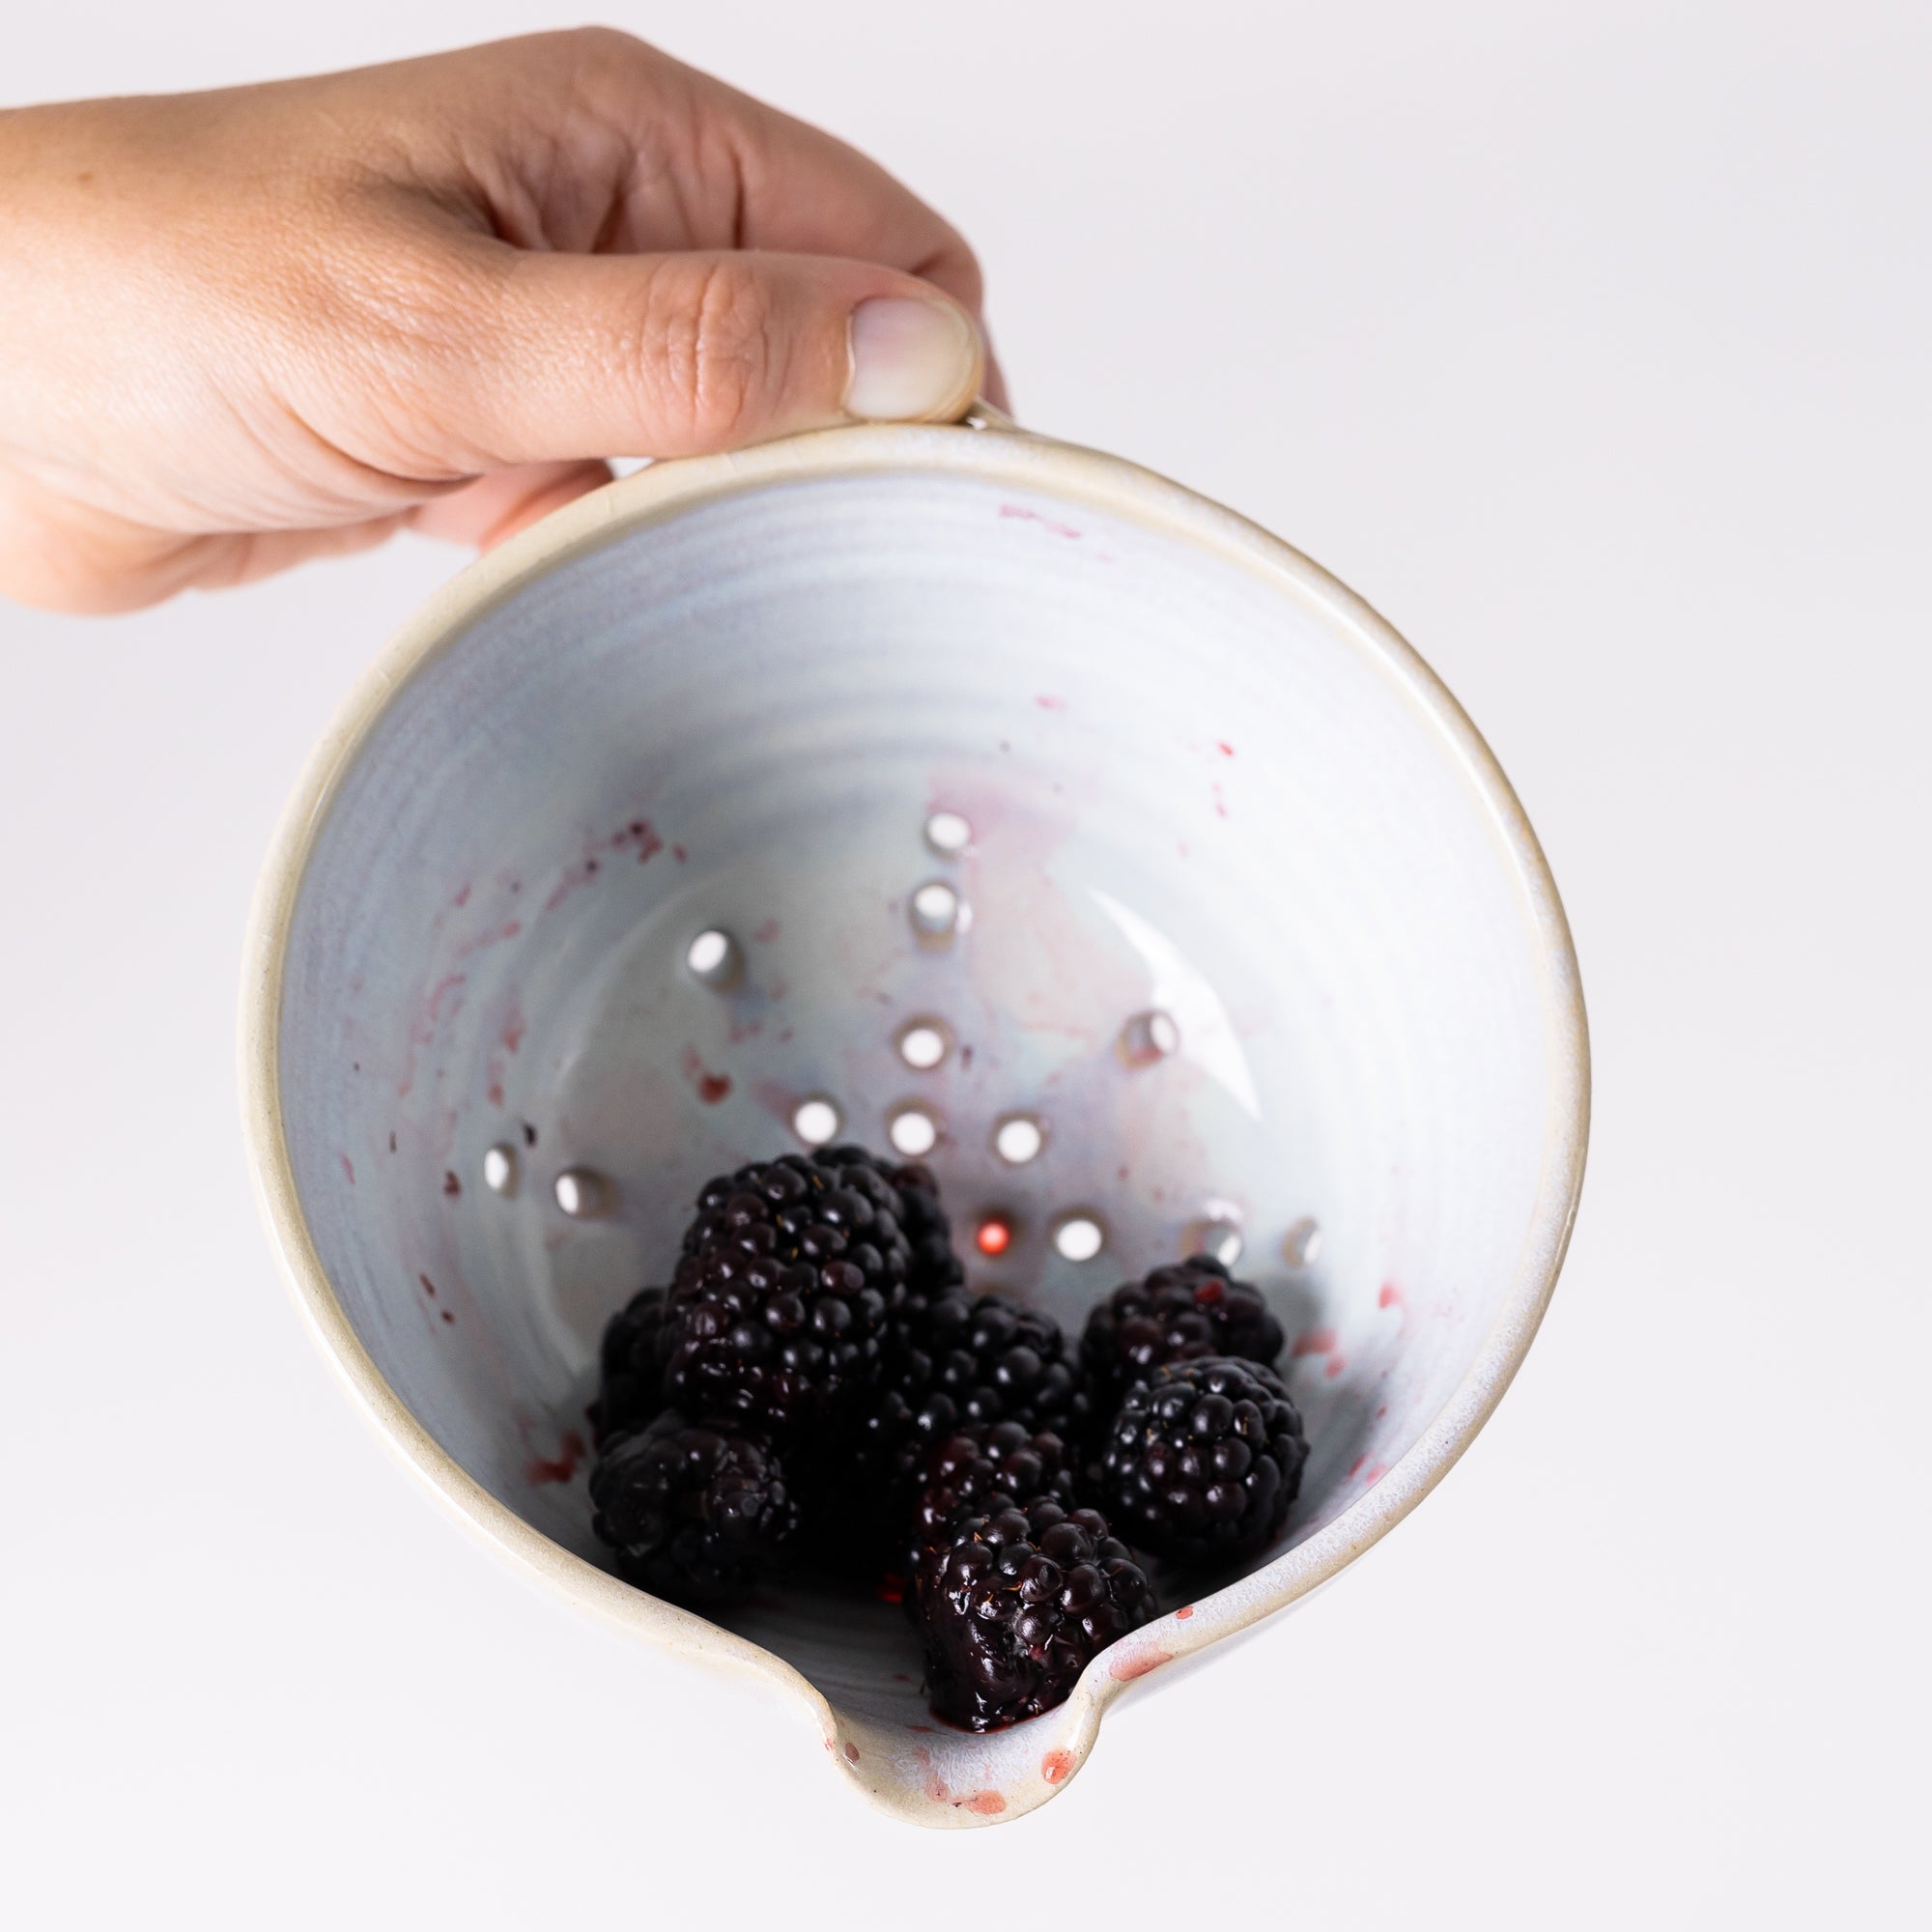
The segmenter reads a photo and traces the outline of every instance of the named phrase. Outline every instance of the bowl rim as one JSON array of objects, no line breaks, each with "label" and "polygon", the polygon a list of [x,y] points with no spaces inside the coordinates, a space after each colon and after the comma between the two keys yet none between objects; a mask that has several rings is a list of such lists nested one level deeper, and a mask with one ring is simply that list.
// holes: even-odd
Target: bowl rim
[{"label": "bowl rim", "polygon": [[[1444,1477],[1493,1410],[1534,1339],[1566,1253],[1583,1180],[1591,1105],[1588,1029],[1574,944],[1550,869],[1520,803],[1476,726],[1420,655],[1364,600],[1279,537],[1208,498],[1129,461],[1005,426],[856,425],[820,431],[731,453],[652,464],[560,509],[470,564],[431,595],[357,679],[307,761],[272,839],[249,914],[240,1017],[242,1109],[253,1185],[283,1273],[306,1325],[347,1392],[413,1477],[474,1538],[571,1604],[634,1636],[774,1686],[801,1705],[818,1728],[832,1762],[883,1809],[929,1825],[975,1825],[1018,1816],[1062,1791],[1090,1752],[1104,1708],[1131,1682],[1291,1606],[1380,1539]],[[893,472],[963,474],[1094,506],[1208,549],[1320,612],[1431,723],[1482,802],[1536,939],[1550,1078],[1538,1192],[1513,1281],[1470,1367],[1408,1451],[1324,1527],[1233,1585],[1147,1626],[1093,1661],[1067,1703],[1025,1728],[1048,1731],[1043,1775],[963,1800],[879,1770],[882,1740],[872,1727],[838,1711],[798,1669],[754,1643],[632,1587],[556,1544],[494,1496],[445,1452],[386,1381],[335,1297],[307,1227],[295,1180],[279,1096],[280,1021],[291,923],[319,833],[351,767],[396,695],[492,608],[567,561],[620,535],[729,496],[787,483]]]}]

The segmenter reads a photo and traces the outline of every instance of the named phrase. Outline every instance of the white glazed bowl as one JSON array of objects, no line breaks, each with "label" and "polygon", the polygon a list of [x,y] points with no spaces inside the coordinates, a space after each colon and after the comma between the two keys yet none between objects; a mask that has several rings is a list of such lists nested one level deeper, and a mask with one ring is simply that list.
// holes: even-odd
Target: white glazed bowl
[{"label": "white glazed bowl", "polygon": [[[758,1673],[805,1701],[841,1775],[899,1814],[944,1826],[1019,1815],[1065,1786],[1122,1687],[1287,1606],[1372,1543],[1435,1485],[1483,1422],[1525,1352],[1556,1276],[1581,1182],[1588,1052],[1575,960],[1557,895],[1525,818],[1477,732],[1421,661],[1371,610],[1295,552],[1230,513],[1121,461],[996,428],[857,428],[642,471],[559,513],[469,569],[433,601],[367,676],[309,767],[270,860],[253,922],[243,1014],[244,1093],[256,1175],[284,1264],[326,1352],[403,1458],[471,1529],[568,1599],[658,1644]],[[1284,1364],[1314,1445],[1299,1501],[1277,1546],[1095,1660],[1064,1708],[983,1739],[934,1725],[906,1619],[885,1603],[787,1590],[709,1621],[620,1583],[589,1532],[581,1445],[602,1321],[639,1284],[663,1277],[699,1181],[787,1147],[801,1097],[835,1098],[847,1135],[880,1147],[892,1110],[917,1099],[943,1129],[933,1156],[958,1226],[999,1209],[1016,1230],[1008,1255],[974,1271],[1078,1325],[1099,1293],[1231,1227],[1294,1341]],[[736,937],[746,971],[730,992],[694,978],[685,952],[710,926]],[[1147,1065],[1119,1051],[1123,1023],[1151,1009],[1173,1016],[1180,1050]],[[914,932],[910,895],[943,879],[969,912],[948,942]],[[1016,1111],[1046,1123],[1041,1155],[1010,1168],[991,1149],[996,1121]],[[952,1049],[936,1070],[908,1067],[895,1038],[917,1016],[940,1020]],[[566,1169],[604,1177],[606,1214],[566,1215],[554,1185]],[[1066,1261],[1049,1236],[1075,1209],[1106,1230],[1098,1259]],[[948,857],[925,838],[930,811],[962,814],[972,844]],[[515,1151],[514,1189],[484,1185],[492,1147]]]}]

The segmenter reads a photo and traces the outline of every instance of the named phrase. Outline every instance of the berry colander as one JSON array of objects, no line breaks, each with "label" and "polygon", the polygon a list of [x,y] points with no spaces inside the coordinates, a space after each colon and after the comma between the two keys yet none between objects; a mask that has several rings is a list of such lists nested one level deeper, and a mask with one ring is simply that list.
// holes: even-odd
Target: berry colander
[{"label": "berry colander", "polygon": [[[950,1827],[1015,1817],[1065,1787],[1115,1696],[1288,1605],[1342,1568],[1423,1497],[1476,1433],[1524,1355],[1559,1269],[1584,1166],[1589,1057],[1575,959],[1557,895],[1525,816],[1474,727],[1416,654],[1365,604],[1293,549],[1230,512],[1124,461],[1025,434],[984,410],[957,427],[854,427],[644,469],[557,513],[473,565],[432,601],[366,675],[303,777],[265,873],[252,923],[242,1015],[245,1114],[264,1210],[308,1322],[355,1399],[432,1492],[485,1541],[575,1605],[690,1658],[753,1672],[803,1703],[841,1778],[900,1816]],[[1064,1707],[983,1738],[944,1729],[925,1706],[917,1639],[900,1608],[866,1594],[789,1588],[704,1617],[619,1582],[588,1529],[584,1415],[603,1321],[640,1283],[663,1279],[698,1183],[742,1162],[839,1138],[923,1159],[941,1179],[972,1279],[1048,1309],[1071,1330],[1117,1281],[1204,1249],[1264,1288],[1291,1339],[1282,1364],[1313,1442],[1300,1497],[1280,1540],[1236,1576],[1161,1579],[1167,1613],[1095,1659]]]}]

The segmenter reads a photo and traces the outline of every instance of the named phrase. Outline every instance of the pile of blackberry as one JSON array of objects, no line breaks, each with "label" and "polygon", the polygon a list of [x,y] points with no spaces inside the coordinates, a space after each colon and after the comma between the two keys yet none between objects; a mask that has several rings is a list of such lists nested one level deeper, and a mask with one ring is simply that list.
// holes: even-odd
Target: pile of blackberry
[{"label": "pile of blackberry", "polygon": [[599,1452],[589,1482],[594,1529],[628,1580],[668,1597],[704,1604],[770,1585],[797,1566],[858,1577],[907,1603],[923,1633],[933,1709],[946,1721],[977,1732],[998,1728],[1063,1703],[1094,1655],[1159,1613],[1144,1559],[1217,1563],[1262,1550],[1282,1529],[1308,1454],[1299,1414],[1272,1368],[1284,1335],[1258,1291],[1205,1255],[1122,1285],[1093,1310],[1077,1347],[1044,1315],[967,1285],[932,1174],[846,1147],[751,1165],[705,1184],[667,1286],[644,1288],[608,1323],[590,1417]]}]

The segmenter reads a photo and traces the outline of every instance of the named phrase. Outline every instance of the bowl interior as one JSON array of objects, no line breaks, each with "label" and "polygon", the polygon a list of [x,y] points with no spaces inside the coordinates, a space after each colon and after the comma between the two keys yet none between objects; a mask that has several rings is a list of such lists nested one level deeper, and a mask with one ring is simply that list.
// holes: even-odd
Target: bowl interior
[{"label": "bowl interior", "polygon": [[[1564,1046],[1550,1014],[1550,930],[1468,747],[1414,662],[1367,637],[1345,592],[1257,561],[1200,516],[1129,515],[1036,481],[913,468],[778,480],[626,520],[518,580],[421,658],[361,737],[328,796],[293,908],[278,1044],[281,1116],[300,1210],[336,1298],[382,1376],[457,1464],[546,1537],[593,1564],[582,1450],[601,1324],[639,1284],[664,1280],[695,1190],[709,1175],[796,1145],[801,1102],[831,1102],[847,1139],[916,1144],[922,1118],[974,1278],[1048,1308],[1071,1329],[1119,1279],[1219,1242],[1277,1303],[1314,1450],[1299,1503],[1272,1560],[1332,1521],[1414,1446],[1475,1362],[1537,1232]],[[866,1719],[903,1724],[923,1718],[916,1644],[890,1605],[796,1591],[719,1614]],[[1038,1127],[1039,1151],[1015,1165],[995,1145],[1009,1117]],[[714,930],[730,941],[721,973],[694,971],[693,940]],[[988,1218],[1009,1232],[996,1259],[972,1244]]]}]

